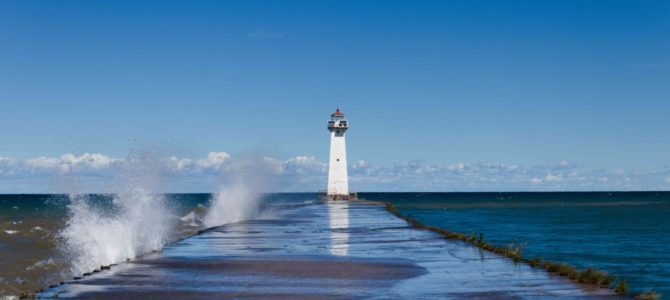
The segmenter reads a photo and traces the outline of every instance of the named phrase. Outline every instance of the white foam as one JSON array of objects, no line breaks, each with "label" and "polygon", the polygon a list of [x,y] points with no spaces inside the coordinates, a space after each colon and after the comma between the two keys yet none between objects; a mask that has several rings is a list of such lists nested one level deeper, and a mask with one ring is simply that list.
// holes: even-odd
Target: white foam
[{"label": "white foam", "polygon": [[159,194],[163,182],[161,160],[151,151],[132,152],[121,168],[119,176],[108,182],[104,190],[113,195],[112,207],[93,202],[99,199],[91,199],[86,195],[82,195],[81,191],[87,191],[86,187],[71,186],[70,201],[68,208],[69,217],[64,228],[59,232],[61,244],[60,248],[71,264],[71,271],[76,275],[92,271],[104,265],[122,262],[156,250],[159,250],[172,239],[178,217],[168,206],[163,195]]},{"label": "white foam", "polygon": [[180,219],[184,225],[194,227],[200,227],[201,225],[199,221],[200,221],[200,219],[195,212],[196,211],[192,211],[187,214],[181,217],[180,218]]},{"label": "white foam", "polygon": [[31,270],[38,268],[42,268],[46,267],[53,266],[56,264],[52,257],[46,260],[43,259],[38,261],[32,265],[27,267],[26,270],[30,271]]},{"label": "white foam", "polygon": [[259,214],[260,200],[260,194],[256,193],[245,181],[239,180],[231,185],[223,186],[219,189],[218,193],[214,194],[210,202],[210,207],[204,219],[204,226],[209,227],[219,226],[225,224],[238,222],[253,218]]},{"label": "white foam", "polygon": [[170,234],[174,226],[171,222],[171,212],[166,208],[164,196],[152,194],[141,188],[136,188],[130,192],[117,195],[113,200],[117,210],[115,214],[91,206],[86,196],[71,196],[70,210],[71,216],[61,234],[65,241],[65,249],[72,262],[72,270],[77,274],[88,272],[101,266],[124,261],[152,251],[161,249],[170,239]]},{"label": "white foam", "polygon": [[269,176],[271,166],[264,160],[247,159],[232,163],[226,170],[225,176],[228,180],[221,180],[226,183],[220,186],[217,193],[211,197],[208,211],[204,218],[204,226],[211,227],[248,220],[259,216],[261,197],[263,192],[267,190],[274,177]]},{"label": "white foam", "polygon": [[14,230],[4,230],[5,233],[11,235],[13,235],[19,232],[20,231]]},{"label": "white foam", "polygon": [[161,189],[161,171],[160,159],[154,159],[151,153],[140,155],[137,159],[128,160],[119,186],[110,188],[115,192],[113,209],[92,205],[86,195],[70,195],[69,216],[65,227],[60,233],[62,250],[72,265],[71,269],[74,274],[89,272],[101,266],[125,261],[155,250],[160,250],[165,244],[178,237],[177,226],[180,221],[190,226],[203,226],[212,227],[253,218],[259,211],[261,176],[253,176],[259,169],[256,163],[244,162],[225,172],[231,180],[221,180],[231,182],[222,187],[210,200],[210,205],[202,220],[199,213],[203,207],[197,207],[193,212],[180,217],[168,206],[164,197],[158,193]]}]

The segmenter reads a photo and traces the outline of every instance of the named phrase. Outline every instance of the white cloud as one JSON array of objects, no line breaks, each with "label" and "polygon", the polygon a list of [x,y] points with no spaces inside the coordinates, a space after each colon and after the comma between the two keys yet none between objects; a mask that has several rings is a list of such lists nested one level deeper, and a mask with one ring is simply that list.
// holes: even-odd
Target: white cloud
[{"label": "white cloud", "polygon": [[[660,171],[629,171],[617,168],[610,170],[591,170],[566,161],[555,163],[528,167],[517,164],[482,162],[471,163],[459,162],[448,164],[430,164],[420,160],[401,161],[387,166],[375,166],[364,160],[357,160],[350,165],[349,174],[352,188],[361,191],[476,191],[573,190],[655,190],[670,185],[670,166]],[[22,185],[29,193],[40,187],[38,183],[51,176],[80,176],[96,178],[100,181],[110,180],[120,175],[123,168],[134,160],[114,158],[100,153],[85,153],[81,154],[67,154],[57,157],[40,157],[29,159],[20,159],[0,156],[0,192],[14,192],[9,180],[21,180]],[[159,161],[161,168],[175,184],[189,193],[189,188],[201,182],[215,182],[221,175],[232,174],[250,166],[234,160],[228,152],[210,152],[204,157],[168,157]],[[265,157],[259,159],[263,167],[263,172],[275,177],[280,182],[279,189],[283,191],[316,191],[324,188],[329,164],[311,156],[296,156],[285,159]]]},{"label": "white cloud", "polygon": [[296,174],[310,175],[319,174],[323,174],[327,172],[327,164],[323,162],[318,161],[315,157],[311,156],[297,156],[289,159],[284,163],[285,171],[292,172]]},{"label": "white cloud", "polygon": [[269,157],[263,157],[261,161],[263,163],[267,166],[271,173],[279,175],[282,174],[284,169],[283,170],[282,162],[279,160],[275,158]]},{"label": "white cloud", "polygon": [[284,160],[268,157],[264,157],[263,161],[275,175],[290,176],[321,176],[327,174],[327,164],[318,160],[312,156],[298,156]]},{"label": "white cloud", "polygon": [[358,160],[352,165],[350,169],[350,174],[354,176],[360,175],[359,176],[374,174],[376,171],[377,173],[377,168],[367,162],[363,160]]},{"label": "white cloud", "polygon": [[0,157],[0,177],[4,175],[6,176],[10,176],[14,175],[14,165],[16,164],[17,160],[13,158],[9,157]]},{"label": "white cloud", "polygon": [[367,169],[371,166],[368,163],[363,160],[358,160],[352,165],[352,169],[356,170],[359,169]]},{"label": "white cloud", "polygon": [[457,163],[448,166],[448,170],[454,171],[458,170],[459,171],[464,169],[465,167],[466,166],[462,163]]},{"label": "white cloud", "polygon": [[230,161],[231,157],[227,152],[210,152],[205,158],[189,158],[169,157],[166,161],[168,169],[177,173],[189,172],[202,173],[218,173]]},{"label": "white cloud", "polygon": [[26,160],[20,163],[21,167],[25,167],[29,170],[35,172],[47,172],[45,173],[56,171],[63,173],[74,172],[72,171],[86,172],[105,169],[115,162],[122,161],[119,159],[114,159],[105,155],[97,153],[84,153],[80,155],[65,154],[60,157],[39,157]]},{"label": "white cloud", "polygon": [[198,159],[194,162],[196,166],[201,169],[207,169],[211,168],[212,169],[219,170],[223,164],[227,162],[232,157],[228,153],[224,152],[210,152],[206,158],[202,159]]},{"label": "white cloud", "polygon": [[521,169],[522,168],[518,165],[511,165],[507,167],[507,171],[509,171],[513,172]]},{"label": "white cloud", "polygon": [[184,158],[170,157],[169,159],[168,157],[168,162],[171,166],[173,168],[177,170],[177,171],[181,171],[184,170],[193,165],[193,160],[192,160],[188,158]]},{"label": "white cloud", "polygon": [[60,159],[47,157],[37,157],[39,158],[30,159],[26,161],[27,165],[33,168],[48,169],[58,168],[59,167],[61,163]]},{"label": "white cloud", "polygon": [[562,180],[561,176],[559,176],[551,174],[547,174],[544,179],[544,181],[549,182],[557,182],[562,181]]},{"label": "white cloud", "polygon": [[564,160],[560,162],[555,166],[555,168],[560,169],[571,169],[577,166],[572,163],[568,161]]},{"label": "white cloud", "polygon": [[62,163],[68,165],[74,166],[81,165],[94,169],[99,169],[107,167],[116,160],[105,155],[97,153],[90,154],[85,152],[83,155],[77,156],[70,154],[63,155],[61,158]]}]

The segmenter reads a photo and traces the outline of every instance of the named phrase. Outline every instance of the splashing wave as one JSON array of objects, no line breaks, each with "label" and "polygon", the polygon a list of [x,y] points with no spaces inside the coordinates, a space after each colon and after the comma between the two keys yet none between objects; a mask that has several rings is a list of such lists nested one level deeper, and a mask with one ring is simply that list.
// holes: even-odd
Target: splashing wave
[{"label": "splashing wave", "polygon": [[61,233],[63,239],[66,252],[70,257],[72,264],[72,271],[76,274],[88,272],[101,266],[121,262],[161,248],[170,241],[170,234],[174,225],[173,215],[166,204],[163,196],[152,194],[140,187],[129,192],[115,196],[113,201],[115,207],[113,211],[92,205],[88,200],[88,196],[76,195],[71,196],[70,217]]}]

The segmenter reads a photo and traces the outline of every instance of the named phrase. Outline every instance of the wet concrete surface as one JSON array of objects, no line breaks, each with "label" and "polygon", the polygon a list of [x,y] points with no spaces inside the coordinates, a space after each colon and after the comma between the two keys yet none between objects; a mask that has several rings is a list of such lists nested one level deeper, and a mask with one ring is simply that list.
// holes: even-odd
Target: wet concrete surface
[{"label": "wet concrete surface", "polygon": [[386,212],[383,207],[369,204],[341,202],[306,206],[277,212],[273,218],[260,219],[213,228],[168,246],[162,251],[65,284],[43,292],[38,298],[144,299],[188,298],[193,299],[240,298],[303,299],[400,298],[423,299],[429,298],[450,299],[510,299],[577,298],[609,299],[616,296],[610,290],[578,285],[566,279],[523,264],[516,264],[511,259],[487,252],[460,241],[446,240],[433,232],[411,228],[403,221]]}]

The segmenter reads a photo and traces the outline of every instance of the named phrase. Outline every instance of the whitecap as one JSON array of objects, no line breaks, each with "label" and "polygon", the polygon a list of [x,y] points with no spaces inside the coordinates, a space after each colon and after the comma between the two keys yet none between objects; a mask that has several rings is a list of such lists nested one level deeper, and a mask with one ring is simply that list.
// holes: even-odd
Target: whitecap
[{"label": "whitecap", "polygon": [[45,229],[39,226],[36,226],[31,229],[34,231],[46,231]]},{"label": "whitecap", "polygon": [[213,227],[229,223],[233,223],[253,218],[258,216],[260,208],[260,196],[258,192],[251,187],[249,183],[242,181],[235,181],[232,185],[226,186],[222,186],[217,194],[212,196],[210,208],[204,218],[204,224],[208,227]]},{"label": "whitecap", "polygon": [[40,260],[35,263],[32,265],[27,267],[26,270],[29,271],[38,268],[43,268],[43,267],[55,265],[55,262],[52,257],[47,260]]},{"label": "whitecap", "polygon": [[19,232],[20,231],[14,230],[4,230],[5,233],[11,235],[13,235]]},{"label": "whitecap", "polygon": [[88,272],[102,265],[107,265],[134,258],[143,254],[160,249],[169,241],[171,232],[173,227],[170,220],[172,214],[169,210],[162,195],[154,194],[140,187],[115,196],[114,202],[119,210],[116,214],[109,214],[89,205],[86,196],[72,196],[69,208],[71,216],[61,234],[65,242],[64,246],[67,253],[72,256],[72,271],[79,274]]},{"label": "whitecap", "polygon": [[180,216],[180,220],[188,226],[197,227],[201,225],[197,222],[200,220],[194,211],[191,211],[191,212],[181,217]]}]

